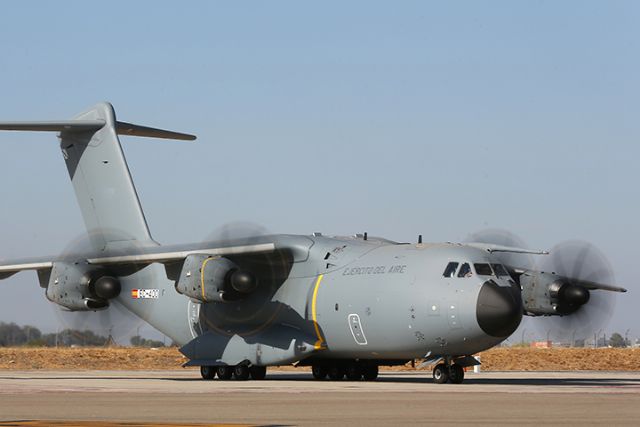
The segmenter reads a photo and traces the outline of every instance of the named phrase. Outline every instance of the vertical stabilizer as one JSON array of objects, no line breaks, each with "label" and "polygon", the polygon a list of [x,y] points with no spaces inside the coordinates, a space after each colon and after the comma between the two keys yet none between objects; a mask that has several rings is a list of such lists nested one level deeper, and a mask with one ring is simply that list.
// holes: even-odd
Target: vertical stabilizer
[{"label": "vertical stabilizer", "polygon": [[73,118],[79,121],[104,121],[104,126],[95,131],[71,128],[60,132],[60,146],[93,247],[97,250],[112,249],[130,245],[132,240],[145,244],[153,243],[119,140],[116,129],[117,124],[113,107],[108,103],[101,103]]},{"label": "vertical stabilizer", "polygon": [[52,131],[59,132],[61,149],[74,187],[75,192],[93,248],[98,251],[128,248],[134,243],[138,245],[158,245],[152,240],[117,134],[166,139],[173,139],[191,141],[197,138],[193,135],[117,121],[113,107],[108,103],[101,103],[71,120],[53,121],[22,121],[0,122],[0,130],[19,131]]}]

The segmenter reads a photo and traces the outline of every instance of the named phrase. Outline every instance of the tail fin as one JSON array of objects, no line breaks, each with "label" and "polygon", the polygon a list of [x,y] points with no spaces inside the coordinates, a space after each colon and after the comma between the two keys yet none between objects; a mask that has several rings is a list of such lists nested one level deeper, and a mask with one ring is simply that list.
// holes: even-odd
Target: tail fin
[{"label": "tail fin", "polygon": [[117,134],[173,139],[194,140],[195,136],[116,121],[114,110],[110,103],[101,103],[78,115],[73,120],[50,122],[0,122],[0,130],[59,131],[60,145],[91,242],[95,250],[120,247],[123,240],[154,244],[151,236]]}]

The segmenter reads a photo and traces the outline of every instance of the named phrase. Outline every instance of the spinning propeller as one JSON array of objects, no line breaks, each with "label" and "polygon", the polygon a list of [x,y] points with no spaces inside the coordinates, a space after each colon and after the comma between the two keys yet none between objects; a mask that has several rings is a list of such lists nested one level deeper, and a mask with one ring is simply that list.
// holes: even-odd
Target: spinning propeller
[{"label": "spinning propeller", "polygon": [[[511,253],[494,253],[493,256],[508,267],[522,287],[526,311],[528,303],[532,307],[529,311],[539,315],[533,321],[537,330],[543,335],[552,336],[556,339],[573,342],[590,337],[606,326],[612,315],[615,305],[615,296],[611,291],[625,291],[613,286],[615,279],[612,269],[604,254],[593,245],[582,241],[574,240],[561,243],[550,249],[549,255],[534,257],[525,254]],[[473,234],[466,239],[470,242],[486,243],[523,248],[528,248],[523,240],[509,231],[497,229],[489,229]]]},{"label": "spinning propeller", "polygon": [[[88,330],[98,335],[107,337],[111,343],[128,344],[128,337],[135,334],[144,323],[144,319],[135,315],[118,302],[117,298],[122,291],[122,284],[123,278],[111,272],[98,267],[83,277],[93,294],[98,300],[107,301],[106,307],[98,306],[95,311],[70,311],[56,304],[54,309],[56,316],[64,329],[70,329],[76,331],[84,331]],[[104,241],[104,236],[109,236],[109,240],[116,242],[120,249],[129,249],[139,246],[138,242],[125,236],[123,232],[105,231],[82,234],[67,245],[60,256],[60,260],[70,263],[82,263],[88,254],[100,253],[103,248],[99,242]],[[132,284],[134,288],[144,287],[142,277],[134,275],[126,278],[128,286]]]},{"label": "spinning propeller", "polygon": [[567,284],[564,288],[564,293],[559,294],[559,299],[569,305],[574,304],[578,305],[575,311],[569,315],[559,317],[553,316],[539,319],[538,329],[550,332],[553,337],[564,340],[570,339],[573,344],[577,340],[582,340],[592,336],[607,325],[611,318],[615,307],[616,297],[612,292],[598,289],[589,289],[589,283],[609,285],[615,283],[614,273],[605,255],[593,245],[582,241],[573,240],[561,243],[552,248],[549,255],[540,260],[539,269],[545,272],[552,272],[567,279]]}]

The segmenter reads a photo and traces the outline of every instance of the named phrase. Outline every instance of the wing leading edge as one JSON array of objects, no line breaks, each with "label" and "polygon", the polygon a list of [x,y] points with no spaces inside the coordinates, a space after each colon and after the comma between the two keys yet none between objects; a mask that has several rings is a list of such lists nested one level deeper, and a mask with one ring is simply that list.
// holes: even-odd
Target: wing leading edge
[{"label": "wing leading edge", "polygon": [[[99,266],[111,266],[134,265],[138,267],[148,265],[154,263],[170,263],[184,260],[188,256],[194,254],[204,254],[214,256],[239,255],[246,255],[272,252],[276,250],[275,243],[262,243],[260,244],[235,246],[212,248],[194,249],[173,251],[156,251],[144,253],[85,258],[89,264]],[[33,270],[38,271],[51,269],[53,265],[58,259],[52,257],[47,258],[27,259],[21,260],[0,262],[0,279],[5,279],[21,271]]]}]

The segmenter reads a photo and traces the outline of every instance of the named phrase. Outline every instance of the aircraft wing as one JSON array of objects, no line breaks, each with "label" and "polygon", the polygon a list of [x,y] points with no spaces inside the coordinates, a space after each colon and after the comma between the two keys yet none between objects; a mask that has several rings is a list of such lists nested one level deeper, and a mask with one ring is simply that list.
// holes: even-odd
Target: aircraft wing
[{"label": "aircraft wing", "polygon": [[482,243],[465,243],[464,245],[484,250],[490,253],[498,252],[511,253],[525,254],[542,255],[548,255],[550,252],[543,250],[533,250],[529,249],[506,246],[494,244]]},{"label": "aircraft wing", "polygon": [[123,255],[96,257],[87,258],[89,264],[110,266],[111,265],[134,264],[138,265],[142,264],[161,263],[180,261],[192,254],[204,254],[214,256],[253,254],[269,252],[273,252],[276,248],[274,243],[263,243],[259,244],[213,248],[207,248],[186,250],[168,251]]},{"label": "aircraft wing", "polygon": [[0,280],[7,278],[21,271],[28,270],[34,270],[36,271],[50,269],[53,265],[53,261],[49,258],[44,259],[40,258],[34,259],[26,259],[10,261],[0,261]]},{"label": "aircraft wing", "polygon": [[[263,243],[217,247],[210,247],[199,245],[195,247],[158,247],[143,249],[136,253],[125,253],[113,255],[98,255],[78,256],[78,259],[83,259],[89,264],[99,266],[136,266],[138,269],[153,263],[168,263],[181,261],[191,254],[204,254],[214,256],[249,255],[272,252],[276,250],[276,244],[272,243]],[[55,261],[63,261],[57,257],[42,257],[8,261],[0,261],[0,279],[5,279],[21,271],[32,270],[38,271],[51,269]]]}]

